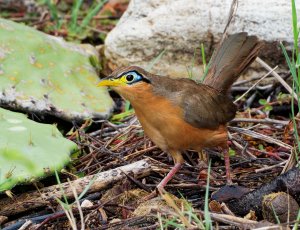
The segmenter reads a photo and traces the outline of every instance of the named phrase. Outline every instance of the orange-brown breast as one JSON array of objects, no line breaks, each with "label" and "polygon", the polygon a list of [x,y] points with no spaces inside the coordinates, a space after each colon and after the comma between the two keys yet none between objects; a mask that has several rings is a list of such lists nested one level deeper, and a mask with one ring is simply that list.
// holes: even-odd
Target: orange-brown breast
[{"label": "orange-brown breast", "polygon": [[[135,85],[114,89],[125,98],[129,100],[134,108],[137,116],[147,136],[149,136],[156,145],[165,151],[172,150],[185,150],[190,149],[199,150],[205,147],[212,147],[219,146],[225,148],[227,145],[227,131],[225,125],[221,125],[214,130],[202,128],[197,128],[184,121],[182,109],[163,97],[153,94],[151,84],[140,83]],[[142,88],[140,84],[143,84]]]}]

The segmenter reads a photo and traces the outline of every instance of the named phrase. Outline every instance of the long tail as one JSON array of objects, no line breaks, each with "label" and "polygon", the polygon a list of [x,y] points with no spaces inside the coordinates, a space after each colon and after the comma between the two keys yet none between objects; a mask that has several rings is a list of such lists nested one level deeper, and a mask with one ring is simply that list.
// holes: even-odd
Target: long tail
[{"label": "long tail", "polygon": [[237,79],[242,72],[253,62],[258,55],[262,44],[256,36],[249,36],[244,32],[228,36],[218,47],[214,53],[211,60],[210,68],[206,77],[203,83],[209,85],[218,90],[222,92],[227,93],[231,86]]}]

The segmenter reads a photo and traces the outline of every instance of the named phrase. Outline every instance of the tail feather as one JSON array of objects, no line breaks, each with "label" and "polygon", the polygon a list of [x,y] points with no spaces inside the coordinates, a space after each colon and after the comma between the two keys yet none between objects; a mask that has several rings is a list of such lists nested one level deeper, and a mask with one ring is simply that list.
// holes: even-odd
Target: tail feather
[{"label": "tail feather", "polygon": [[222,42],[219,46],[213,55],[210,64],[210,68],[206,77],[203,82],[203,83],[212,87],[222,92],[227,92],[240,75],[257,57],[262,46],[262,44],[256,36],[249,36],[244,32],[231,35]]}]

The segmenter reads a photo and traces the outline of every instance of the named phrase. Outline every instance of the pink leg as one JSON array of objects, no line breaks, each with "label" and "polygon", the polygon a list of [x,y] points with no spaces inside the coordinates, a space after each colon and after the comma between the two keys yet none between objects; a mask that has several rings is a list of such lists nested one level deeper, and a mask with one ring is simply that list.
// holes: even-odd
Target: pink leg
[{"label": "pink leg", "polygon": [[227,184],[229,185],[233,184],[230,173],[230,158],[228,149],[224,149],[226,150],[223,150],[224,156],[225,165],[226,175]]},{"label": "pink leg", "polygon": [[172,179],[174,175],[178,172],[182,165],[182,163],[176,163],[174,166],[163,180],[158,184],[157,188],[158,190],[162,190],[168,182]]}]

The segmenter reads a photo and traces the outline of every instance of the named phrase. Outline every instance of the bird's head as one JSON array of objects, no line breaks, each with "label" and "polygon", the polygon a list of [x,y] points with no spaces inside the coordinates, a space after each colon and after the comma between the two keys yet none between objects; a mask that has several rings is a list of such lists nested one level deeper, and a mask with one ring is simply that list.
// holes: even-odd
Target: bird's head
[{"label": "bird's head", "polygon": [[150,87],[151,83],[151,81],[148,76],[152,75],[141,68],[134,66],[129,66],[131,67],[127,67],[119,69],[115,71],[109,76],[103,79],[99,82],[97,86],[106,86],[111,88],[125,98],[125,99],[130,100],[134,98],[136,98],[143,93],[143,91]]}]

